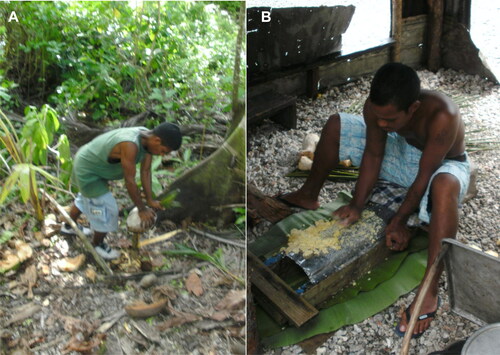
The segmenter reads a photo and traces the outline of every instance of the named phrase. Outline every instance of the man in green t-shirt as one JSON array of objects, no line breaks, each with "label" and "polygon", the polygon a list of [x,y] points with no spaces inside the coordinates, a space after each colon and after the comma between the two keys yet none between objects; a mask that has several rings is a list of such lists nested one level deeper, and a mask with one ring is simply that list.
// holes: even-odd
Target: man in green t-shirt
[{"label": "man in green t-shirt", "polygon": [[[86,215],[90,223],[90,229],[79,226],[85,234],[89,236],[93,234],[93,243],[97,252],[105,259],[115,259],[120,255],[119,251],[110,248],[104,241],[106,234],[118,230],[118,206],[108,187],[108,181],[124,179],[127,190],[138,211],[144,227],[149,227],[154,223],[156,215],[153,209],[162,209],[160,203],[153,199],[151,185],[151,169],[152,155],[163,155],[179,148],[182,141],[182,135],[177,125],[166,122],[161,124],[152,130],[142,127],[119,128],[103,134],[97,137],[79,149],[74,159],[73,178],[80,191],[70,211],[71,218],[76,221],[82,212]],[[140,191],[135,180],[136,172],[136,165],[141,162],[140,173],[143,191],[146,199],[145,204],[142,199]],[[75,234],[68,224],[63,224],[61,232],[67,234]]]}]

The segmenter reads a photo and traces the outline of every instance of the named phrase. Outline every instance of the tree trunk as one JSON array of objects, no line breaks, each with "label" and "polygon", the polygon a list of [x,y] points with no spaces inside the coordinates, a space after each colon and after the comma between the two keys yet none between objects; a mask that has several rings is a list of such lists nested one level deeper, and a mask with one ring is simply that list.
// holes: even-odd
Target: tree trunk
[{"label": "tree trunk", "polygon": [[246,135],[245,122],[241,116],[238,126],[219,149],[195,167],[186,172],[178,178],[157,198],[161,201],[171,192],[178,191],[175,200],[180,203],[181,207],[174,207],[160,212],[158,216],[159,220],[167,218],[177,222],[189,218],[198,221],[226,224],[234,218],[232,208],[226,205],[244,203],[245,187],[245,139]]}]

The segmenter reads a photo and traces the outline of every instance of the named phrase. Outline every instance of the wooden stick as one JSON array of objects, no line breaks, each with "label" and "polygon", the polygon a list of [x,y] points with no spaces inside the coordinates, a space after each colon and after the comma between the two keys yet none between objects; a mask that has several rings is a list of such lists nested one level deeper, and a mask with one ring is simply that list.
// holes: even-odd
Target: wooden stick
[{"label": "wooden stick", "polygon": [[209,238],[220,242],[224,243],[241,248],[245,248],[247,246],[243,243],[240,243],[240,242],[227,239],[213,235],[203,231],[201,231],[195,228],[191,227],[189,229],[198,234]]},{"label": "wooden stick", "polygon": [[164,234],[153,238],[140,241],[138,245],[139,247],[140,248],[144,246],[167,240],[177,235],[177,234],[182,232],[182,230],[178,229],[180,230],[175,230]]},{"label": "wooden stick", "polygon": [[61,205],[58,204],[57,201],[48,194],[42,189],[40,189],[44,197],[46,197],[50,203],[52,203],[66,221],[73,229],[80,240],[83,244],[86,250],[92,255],[94,259],[107,275],[112,275],[113,273],[108,265],[95,250],[94,247],[88,239],[84,234],[78,227]]},{"label": "wooden stick", "polygon": [[411,340],[412,334],[422,307],[424,299],[429,288],[432,280],[437,272],[438,266],[441,261],[448,250],[449,246],[448,244],[442,246],[441,252],[432,265],[426,277],[423,281],[419,294],[415,302],[415,306],[413,310],[413,315],[411,318],[406,330],[402,345],[401,355],[408,355],[410,342]]}]

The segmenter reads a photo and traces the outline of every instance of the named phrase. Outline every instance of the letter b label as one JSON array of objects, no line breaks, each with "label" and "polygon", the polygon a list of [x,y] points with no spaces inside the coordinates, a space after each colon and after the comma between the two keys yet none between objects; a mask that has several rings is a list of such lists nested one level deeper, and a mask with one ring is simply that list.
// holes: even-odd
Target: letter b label
[{"label": "letter b label", "polygon": [[262,11],[262,22],[270,22],[271,20],[271,12],[267,11]]}]

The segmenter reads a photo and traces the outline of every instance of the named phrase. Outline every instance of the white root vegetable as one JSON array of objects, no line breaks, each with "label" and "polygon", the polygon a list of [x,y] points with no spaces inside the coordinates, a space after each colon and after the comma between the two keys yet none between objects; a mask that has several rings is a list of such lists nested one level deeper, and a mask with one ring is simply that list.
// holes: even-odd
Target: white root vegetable
[{"label": "white root vegetable", "polygon": [[311,170],[312,164],[314,157],[314,153],[316,149],[317,144],[319,140],[319,135],[312,133],[308,133],[304,139],[302,146],[302,151],[300,152],[300,156],[298,165],[298,169],[304,171]]},{"label": "white root vegetable", "polygon": [[315,150],[320,138],[318,135],[313,133],[308,133],[304,139],[302,146],[302,150],[304,151],[308,151],[314,153]]},{"label": "white root vegetable", "polygon": [[313,161],[309,158],[306,156],[301,156],[299,161],[298,168],[298,169],[303,171],[307,171],[311,170],[312,165]]}]

